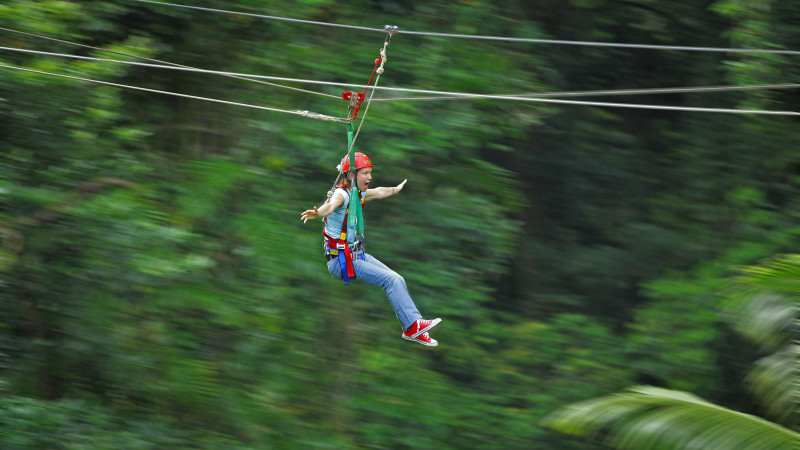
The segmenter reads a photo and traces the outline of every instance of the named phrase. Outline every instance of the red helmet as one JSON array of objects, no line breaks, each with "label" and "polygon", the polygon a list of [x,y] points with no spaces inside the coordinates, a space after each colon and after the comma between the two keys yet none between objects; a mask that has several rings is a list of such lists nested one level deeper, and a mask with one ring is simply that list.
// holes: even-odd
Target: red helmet
[{"label": "red helmet", "polygon": [[[355,169],[372,168],[373,166],[368,156],[361,152],[357,152],[354,154],[355,162]],[[350,170],[350,162],[347,154],[342,160],[339,167],[341,172],[346,172]]]}]

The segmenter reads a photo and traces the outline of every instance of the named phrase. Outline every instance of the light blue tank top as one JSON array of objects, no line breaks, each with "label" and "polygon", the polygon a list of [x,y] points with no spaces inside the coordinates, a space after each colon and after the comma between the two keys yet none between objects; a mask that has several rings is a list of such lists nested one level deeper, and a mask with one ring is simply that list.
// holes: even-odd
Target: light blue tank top
[{"label": "light blue tank top", "polygon": [[[332,238],[339,239],[341,232],[342,225],[347,207],[350,200],[350,192],[342,188],[336,188],[332,197],[332,199],[337,195],[341,196],[344,200],[342,206],[335,210],[329,215],[327,217],[327,223],[324,229],[326,234]],[[348,221],[351,225],[355,225],[356,217],[348,215]],[[363,235],[358,238],[363,240]]]}]

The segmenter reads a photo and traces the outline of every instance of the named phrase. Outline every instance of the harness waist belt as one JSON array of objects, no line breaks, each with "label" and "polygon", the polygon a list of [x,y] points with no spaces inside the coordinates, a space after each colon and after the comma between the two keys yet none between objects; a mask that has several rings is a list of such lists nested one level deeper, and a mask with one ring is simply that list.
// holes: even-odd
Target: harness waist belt
[{"label": "harness waist belt", "polygon": [[[364,255],[363,250],[357,250],[352,252],[354,259],[360,259],[364,260],[365,259]],[[338,259],[338,255],[329,253],[324,255],[327,261],[333,260],[334,259]]]},{"label": "harness waist belt", "polygon": [[[360,252],[364,251],[363,243],[359,242],[348,246],[350,252]],[[328,246],[327,248],[326,255],[334,255],[334,256],[338,255],[339,249],[334,242],[334,247]],[[343,246],[340,250],[344,250]]]}]

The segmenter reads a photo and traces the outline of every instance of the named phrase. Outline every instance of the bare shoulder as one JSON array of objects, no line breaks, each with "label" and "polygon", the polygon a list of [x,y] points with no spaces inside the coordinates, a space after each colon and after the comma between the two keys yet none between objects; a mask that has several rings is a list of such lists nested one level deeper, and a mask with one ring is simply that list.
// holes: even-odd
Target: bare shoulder
[{"label": "bare shoulder", "polygon": [[343,205],[347,194],[343,189],[336,189],[330,200],[330,204],[336,209],[337,209]]}]

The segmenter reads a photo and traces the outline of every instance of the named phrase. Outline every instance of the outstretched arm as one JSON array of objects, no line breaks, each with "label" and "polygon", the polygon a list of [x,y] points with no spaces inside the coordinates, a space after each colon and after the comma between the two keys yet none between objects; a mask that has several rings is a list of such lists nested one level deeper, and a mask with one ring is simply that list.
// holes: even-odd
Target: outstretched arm
[{"label": "outstretched arm", "polygon": [[315,205],[312,210],[307,210],[301,213],[301,219],[305,224],[307,220],[325,217],[329,215],[334,211],[343,205],[344,199],[341,195],[334,195],[330,201],[318,208]]},{"label": "outstretched arm", "polygon": [[382,199],[398,193],[402,190],[407,180],[406,178],[405,180],[395,187],[380,187],[371,189],[367,189],[364,197],[365,201],[376,200]]}]

